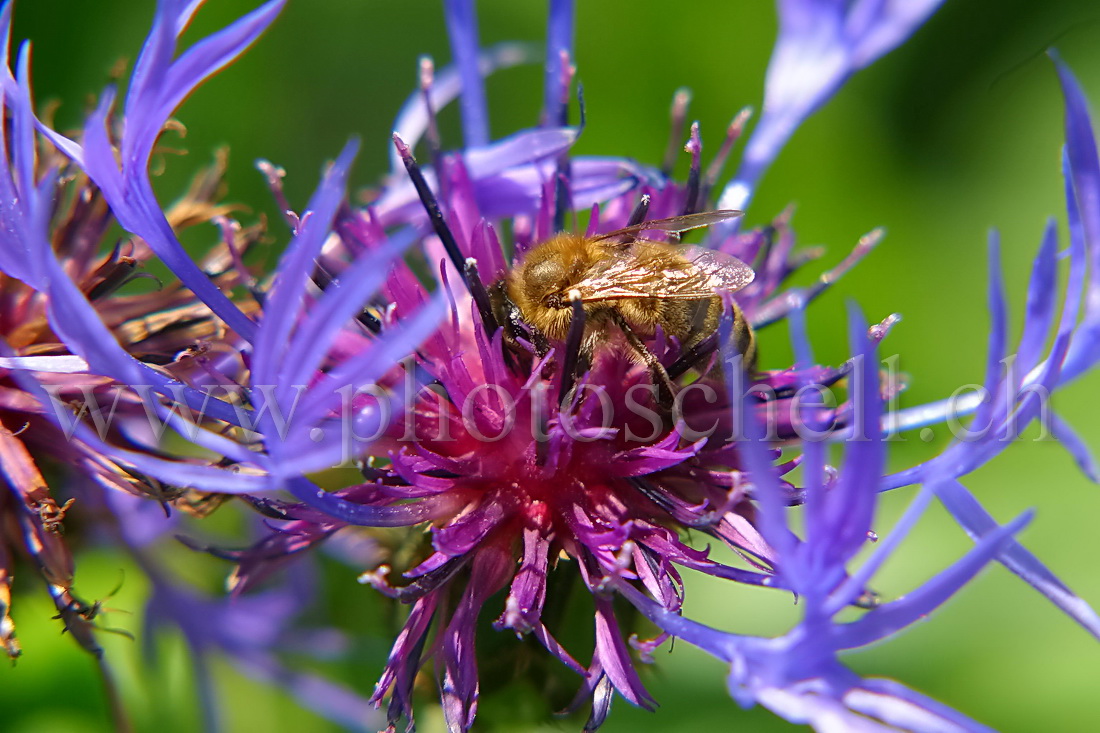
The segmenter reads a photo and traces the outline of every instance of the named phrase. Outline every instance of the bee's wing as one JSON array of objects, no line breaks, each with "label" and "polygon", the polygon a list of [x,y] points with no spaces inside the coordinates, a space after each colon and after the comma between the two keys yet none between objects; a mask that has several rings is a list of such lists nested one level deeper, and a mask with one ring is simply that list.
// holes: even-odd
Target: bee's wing
[{"label": "bee's wing", "polygon": [[686,253],[687,258],[691,261],[694,266],[707,275],[712,289],[722,289],[731,292],[735,292],[749,285],[755,279],[755,273],[751,267],[734,256],[718,251],[701,247],[692,247]]},{"label": "bee's wing", "polygon": [[607,233],[596,235],[592,240],[600,241],[617,236],[635,234],[645,231],[663,231],[677,233],[708,226],[723,221],[741,216],[744,212],[737,210],[717,210],[661,219],[641,222],[637,224]]},{"label": "bee's wing", "polygon": [[691,266],[658,270],[641,262],[630,251],[619,257],[609,258],[608,265],[571,288],[577,291],[582,302],[594,302],[619,299],[654,298],[677,300],[696,300],[714,296],[717,289],[724,289],[732,292],[741,289],[752,281],[754,274],[751,268],[732,256],[703,248],[694,248],[687,253]]}]

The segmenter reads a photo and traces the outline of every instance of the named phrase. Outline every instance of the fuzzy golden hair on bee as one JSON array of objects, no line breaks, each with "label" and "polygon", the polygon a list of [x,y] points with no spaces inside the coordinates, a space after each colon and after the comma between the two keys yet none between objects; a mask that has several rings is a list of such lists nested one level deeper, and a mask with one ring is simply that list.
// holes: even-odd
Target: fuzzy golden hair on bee
[{"label": "fuzzy golden hair on bee", "polygon": [[[739,211],[715,211],[644,222],[609,233],[592,236],[562,232],[534,246],[503,280],[494,285],[496,314],[500,323],[515,323],[518,318],[528,329],[543,353],[551,343],[564,341],[574,320],[574,300],[583,306],[584,329],[580,350],[581,359],[588,363],[600,348],[625,344],[624,352],[649,365],[656,380],[670,386],[669,376],[643,341],[654,336],[658,328],[679,340],[683,349],[690,349],[717,330],[723,310],[718,291],[735,292],[750,283],[755,275],[750,267],[732,256],[704,248],[691,248],[637,237],[644,231],[682,232],[739,216]],[[750,369],[754,368],[756,351],[754,333],[741,312],[734,306],[734,345]]]},{"label": "fuzzy golden hair on bee", "polygon": [[565,339],[572,318],[567,296],[570,290],[609,257],[609,248],[603,242],[574,233],[560,233],[534,247],[516,268],[507,277],[507,293],[528,324],[553,341]]}]

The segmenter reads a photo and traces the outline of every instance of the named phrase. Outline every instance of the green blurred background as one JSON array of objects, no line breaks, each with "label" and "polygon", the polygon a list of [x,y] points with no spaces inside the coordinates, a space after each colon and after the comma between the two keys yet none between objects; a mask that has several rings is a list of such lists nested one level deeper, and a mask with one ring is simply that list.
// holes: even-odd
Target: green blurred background
[{"label": "green blurred background", "polygon": [[[839,362],[846,354],[843,332],[845,299],[855,298],[873,320],[898,311],[906,317],[885,343],[912,379],[904,404],[933,400],[982,377],[985,333],[986,236],[992,226],[1003,231],[1005,269],[1017,334],[1030,260],[1048,216],[1064,221],[1060,167],[1062,108],[1053,67],[1042,51],[1055,44],[1094,100],[1100,100],[1100,9],[1088,0],[1039,3],[1026,0],[951,0],[911,41],[856,77],[799,131],[764,180],[748,221],[761,224],[793,201],[800,243],[828,245],[825,264],[837,262],[863,233],[879,225],[889,230],[883,245],[811,310],[811,331],[820,361]],[[278,219],[252,161],[262,156],[285,166],[291,203],[302,207],[322,165],[353,134],[364,141],[352,180],[366,186],[385,174],[392,118],[415,83],[417,56],[430,53],[441,67],[450,59],[440,3],[414,0],[293,0],[273,28],[241,61],[193,94],[176,117],[187,126],[187,158],[169,157],[157,187],[163,201],[172,199],[217,146],[231,146],[230,197]],[[777,20],[771,3],[716,0],[675,7],[667,3],[605,0],[578,8],[576,59],[587,102],[588,124],[576,152],[628,156],[656,165],[667,141],[667,106],[677,86],[694,90],[691,118],[700,120],[706,149],[713,152],[730,117],[743,105],[758,105]],[[1100,674],[1100,645],[1023,583],[994,566],[925,624],[884,645],[853,654],[847,661],[861,673],[894,677],[1001,730],[1075,730],[1100,726],[1095,694]],[[1026,544],[1085,599],[1100,605],[1098,494],[1056,442],[1023,441],[966,482],[1002,522],[1033,506],[1039,515],[1022,536]],[[15,9],[15,40],[33,38],[36,98],[64,100],[57,117],[61,127],[76,126],[118,59],[134,60],[151,18],[153,3],[20,0]],[[14,612],[25,654],[14,667],[0,669],[0,729],[7,731],[102,731],[110,728],[92,661],[65,637],[33,578],[25,570]],[[618,700],[605,730],[788,729],[765,711],[740,711],[725,692],[722,665],[679,643],[645,677],[662,707],[654,716]],[[137,644],[109,636],[104,641],[140,730],[187,731],[198,727],[179,641],[162,640],[163,663],[153,670],[139,666]],[[781,634],[797,615],[789,599],[691,578],[687,614],[719,627],[748,633]],[[883,597],[896,597],[956,559],[971,543],[935,506],[875,582]],[[214,665],[230,730],[327,730],[329,725],[222,664]],[[542,72],[529,67],[504,72],[489,82],[493,134],[500,136],[538,121]],[[544,2],[479,2],[483,42],[543,39]],[[1058,393],[1054,407],[1097,448],[1100,374]],[[105,550],[91,549],[78,557],[78,586],[87,597],[101,597],[114,586],[125,560]],[[383,664],[386,642],[376,639],[340,666],[345,682],[368,694]],[[201,11],[188,36],[191,40],[251,8],[248,1],[217,0]],[[329,573],[348,618],[371,606],[372,595],[345,570]],[[928,444],[913,436],[895,446],[892,465],[903,468],[944,448],[946,430]],[[507,730],[520,702],[506,694],[484,700],[479,724]],[[762,337],[762,367],[790,364],[785,335],[778,329]],[[905,488],[884,498],[877,529],[884,534],[914,492]],[[132,571],[111,606],[140,611],[142,583]],[[459,142],[458,114],[449,109],[442,117],[445,144]],[[140,630],[140,616],[110,615],[110,625]],[[424,707],[421,730],[438,730],[442,719]],[[575,718],[539,729],[575,730]],[[210,575],[226,567],[195,560]]]}]

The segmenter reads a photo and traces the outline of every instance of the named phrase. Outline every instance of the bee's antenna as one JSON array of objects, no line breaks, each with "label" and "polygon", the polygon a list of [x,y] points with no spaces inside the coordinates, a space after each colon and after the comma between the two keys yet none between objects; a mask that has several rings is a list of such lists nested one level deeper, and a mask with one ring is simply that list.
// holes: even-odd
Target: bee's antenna
[{"label": "bee's antenna", "polygon": [[700,177],[702,144],[698,121],[692,123],[688,142],[683,149],[691,155],[691,165],[688,178],[684,208],[681,214],[686,215],[694,214],[697,210],[700,190]]},{"label": "bee's antenna", "polygon": [[686,88],[680,88],[674,94],[670,112],[671,123],[669,140],[662,162],[661,171],[666,177],[671,175],[680,147],[679,141],[681,140],[691,98],[691,92]]},{"label": "bee's antenna", "polygon": [[569,292],[569,299],[572,310],[572,317],[565,344],[564,357],[562,363],[562,380],[559,395],[559,404],[564,407],[564,403],[570,395],[574,387],[586,317],[579,292],[574,290]]},{"label": "bee's antenna", "polygon": [[439,238],[450,260],[465,282],[465,260],[452,233],[447,225],[440,207],[412,153],[407,145],[398,134],[394,132],[393,141],[418,195],[425,209],[433,229]]}]

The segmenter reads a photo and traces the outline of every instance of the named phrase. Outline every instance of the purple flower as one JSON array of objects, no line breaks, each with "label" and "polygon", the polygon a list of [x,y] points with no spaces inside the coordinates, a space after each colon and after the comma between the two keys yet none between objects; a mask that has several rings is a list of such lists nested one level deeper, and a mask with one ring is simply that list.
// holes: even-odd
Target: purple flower
[{"label": "purple flower", "polygon": [[[919,621],[954,594],[987,563],[996,559],[1037,589],[1092,634],[1100,637],[1100,617],[1013,537],[1030,520],[1030,512],[1001,527],[958,479],[997,455],[1050,405],[1045,401],[1054,389],[1094,364],[1095,309],[1089,305],[1100,291],[1096,265],[1097,242],[1080,223],[1091,215],[1080,204],[1090,199],[1098,166],[1094,138],[1081,93],[1069,71],[1059,64],[1067,105],[1067,205],[1070,228],[1068,280],[1059,313],[1055,229],[1051,224],[1037,255],[1028,292],[1028,314],[1017,352],[1007,355],[1006,306],[996,236],[990,241],[990,309],[993,317],[984,397],[963,405],[940,403],[884,414],[876,390],[864,388],[852,426],[836,434],[847,436],[845,460],[837,472],[828,471],[818,445],[805,444],[805,537],[801,540],[788,526],[787,491],[771,467],[762,433],[738,443],[760,507],[756,525],[773,548],[778,582],[799,595],[803,620],[787,634],[774,638],[751,637],[709,628],[671,612],[619,579],[614,587],[668,634],[686,639],[730,664],[730,693],[744,707],[762,704],[787,719],[825,730],[987,730],[984,726],[892,680],[861,678],[838,661],[838,652],[877,643]],[[933,579],[896,600],[884,603],[866,593],[874,575],[934,498],[938,499],[975,541],[975,548]],[[884,477],[885,432],[943,420],[948,410],[976,413],[963,439],[929,462]],[[917,483],[923,485],[902,518],[866,561],[853,570],[851,564],[870,532],[875,499],[884,490]],[[1096,477],[1095,463],[1084,444],[1052,411],[1046,417],[1088,476]],[[860,384],[875,384],[875,375],[866,368],[873,358],[858,318],[852,315],[853,362],[864,370]],[[835,615],[851,604],[871,607],[857,622],[838,622]],[[795,351],[808,361],[808,348],[800,317],[795,319]]]},{"label": "purple flower", "polygon": [[741,166],[735,178],[728,183],[718,201],[719,208],[741,209],[746,208],[762,175],[800,123],[829,99],[854,72],[870,64],[906,40],[941,4],[943,0],[778,0],[780,32],[768,69],[761,118],[746,147]]},{"label": "purple flower", "polygon": [[[932,469],[906,513],[860,567],[851,571],[848,565],[874,535],[871,529],[886,456],[881,401],[876,385],[875,356],[860,316],[854,312],[850,320],[855,382],[861,385],[856,420],[866,431],[861,439],[848,441],[843,462],[835,471],[828,470],[822,450],[807,447],[803,469],[807,498],[803,509],[804,539],[790,525],[787,492],[773,468],[769,449],[760,431],[737,444],[750,475],[759,510],[757,525],[775,551],[774,560],[778,581],[798,596],[803,618],[788,634],[775,638],[760,638],[718,631],[673,613],[620,579],[613,586],[665,632],[693,643],[730,664],[729,689],[735,700],[746,709],[760,703],[791,722],[808,723],[820,730],[987,730],[981,725],[889,679],[862,679],[836,659],[840,651],[876,643],[923,619],[967,583],[981,568],[1006,548],[1030,517],[1025,514],[1006,526],[992,528],[967,555],[922,586],[893,601],[881,603],[867,590],[876,571],[899,545],[947,479]],[[869,609],[856,621],[838,622],[837,614],[853,605]],[[795,333],[796,347],[804,354],[808,349],[804,333]]]},{"label": "purple flower", "polygon": [[[223,476],[205,460],[162,457],[149,428],[181,423],[171,409],[206,409],[213,418],[237,419],[231,404],[214,402],[200,388],[232,379],[234,363],[240,362],[240,345],[213,316],[212,308],[228,323],[250,307],[233,305],[221,292],[252,281],[240,258],[262,233],[257,227],[239,228],[224,217],[231,209],[217,202],[225,166],[224,155],[174,205],[162,210],[148,185],[147,158],[173,107],[200,79],[241,51],[257,34],[257,16],[245,18],[169,65],[170,48],[158,48],[179,34],[197,5],[161,4],[153,34],[130,86],[131,100],[123,127],[107,121],[108,101],[93,116],[82,147],[57,135],[34,117],[29,84],[29,44],[20,49],[16,73],[7,65],[12,3],[5,3],[0,12],[3,57],[0,138],[4,165],[0,178],[0,335],[0,470],[4,478],[0,501],[0,646],[13,659],[21,653],[11,615],[11,581],[19,554],[29,558],[56,607],[61,627],[97,660],[119,728],[128,727],[99,641],[101,605],[77,594],[71,536],[65,536],[66,518],[76,513],[133,555],[155,587],[148,618],[156,622],[172,621],[184,632],[200,669],[206,652],[216,648],[255,676],[281,684],[338,720],[364,722],[371,716],[365,700],[308,673],[288,673],[274,654],[287,640],[272,632],[262,638],[239,639],[242,627],[253,633],[267,613],[287,637],[303,634],[288,624],[303,604],[279,606],[271,595],[247,597],[237,608],[222,599],[204,600],[172,578],[143,548],[178,524],[178,517],[165,518],[170,506],[185,514],[203,515],[223,502],[218,496],[190,490],[189,470],[207,470]],[[126,283],[145,276],[140,266],[159,255],[210,302],[209,306],[180,281],[146,293],[122,294]],[[221,244],[200,262],[191,261],[176,241],[176,232],[208,221],[219,225]],[[49,486],[39,468],[46,456],[80,477]],[[102,250],[115,220],[134,236]],[[135,464],[154,465],[170,485],[136,469]],[[230,455],[241,445],[209,437]],[[215,721],[212,695],[205,694],[207,721]],[[112,145],[128,151],[120,171]],[[57,146],[38,147],[35,128]],[[121,383],[132,390],[123,396],[115,387]]]},{"label": "purple flower", "polygon": [[[101,429],[98,438],[125,445],[126,424],[146,422],[140,404],[112,399],[112,379],[180,387],[200,377],[220,347],[212,344],[218,330],[208,308],[177,282],[152,292],[122,295],[119,289],[142,276],[141,266],[155,255],[144,239],[134,238],[103,249],[117,210],[87,175],[68,167],[64,154],[51,147],[38,148],[29,85],[29,46],[22,46],[15,74],[7,64],[12,5],[0,8],[0,35],[5,63],[2,78],[0,137],[4,166],[0,179],[0,332],[4,339],[0,361],[0,466],[7,480],[0,501],[6,521],[0,524],[0,601],[0,645],[12,658],[21,653],[9,613],[13,550],[25,551],[41,574],[65,628],[89,652],[99,658],[103,652],[95,637],[95,606],[76,595],[74,562],[64,532],[66,514],[88,498],[79,492],[64,501],[44,479],[38,464],[43,454],[112,486],[114,490],[149,497],[152,487],[120,471],[105,452],[83,442],[66,440],[69,434],[50,419],[48,407],[52,405],[74,423],[84,419]],[[197,178],[189,193],[166,210],[155,209],[167,228],[179,230],[221,218],[228,210],[214,200],[225,168],[223,158]],[[238,277],[228,252],[235,246],[243,250],[256,239],[257,230],[234,233],[226,228],[226,243],[198,264],[189,262],[214,287],[232,287]],[[114,425],[92,406],[110,403]],[[183,495],[155,497],[167,502]]]}]

